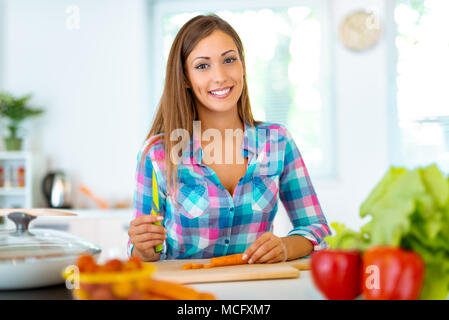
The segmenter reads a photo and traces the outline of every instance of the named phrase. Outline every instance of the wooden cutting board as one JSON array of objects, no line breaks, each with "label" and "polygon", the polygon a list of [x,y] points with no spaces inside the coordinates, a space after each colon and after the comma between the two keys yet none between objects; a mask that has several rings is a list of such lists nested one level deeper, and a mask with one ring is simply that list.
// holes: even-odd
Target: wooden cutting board
[{"label": "wooden cutting board", "polygon": [[204,283],[234,281],[257,280],[292,278],[298,278],[300,275],[300,270],[306,270],[310,269],[310,258],[305,259],[300,259],[282,263],[268,264],[251,264],[228,266],[218,267],[206,269],[195,269],[183,270],[182,266],[187,263],[194,263],[209,264],[211,259],[199,259],[165,260],[152,263],[156,266],[157,270],[153,277],[158,279],[172,281],[185,284],[194,283]]}]

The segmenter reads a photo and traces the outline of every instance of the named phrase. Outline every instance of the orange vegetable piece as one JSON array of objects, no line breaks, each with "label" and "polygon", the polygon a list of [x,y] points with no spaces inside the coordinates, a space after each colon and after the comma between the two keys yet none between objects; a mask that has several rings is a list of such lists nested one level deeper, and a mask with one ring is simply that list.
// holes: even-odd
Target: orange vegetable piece
[{"label": "orange vegetable piece", "polygon": [[99,285],[97,284],[93,284],[81,282],[80,285],[80,289],[88,293],[92,293]]},{"label": "orange vegetable piece", "polygon": [[184,270],[192,269],[192,264],[190,263],[186,263],[188,264],[184,264],[182,267],[183,271]]},{"label": "orange vegetable piece", "polygon": [[204,267],[204,264],[192,264],[192,267],[190,268],[195,269],[200,269]]},{"label": "orange vegetable piece", "polygon": [[133,291],[133,286],[130,282],[126,281],[122,281],[124,282],[118,282],[113,284],[111,290],[115,297],[123,299],[124,298],[128,298],[131,294]]},{"label": "orange vegetable piece", "polygon": [[140,300],[144,299],[144,295],[142,295],[142,293],[135,289],[134,289],[130,295],[128,296],[127,300]]},{"label": "orange vegetable piece", "polygon": [[[150,295],[154,298],[158,299],[185,300],[198,300],[204,294],[194,289],[184,285],[178,283],[161,280],[151,279],[147,279],[146,282],[147,291],[146,293]],[[208,294],[207,298],[215,299],[215,296]]]},{"label": "orange vegetable piece", "polygon": [[91,294],[90,299],[91,300],[113,300],[114,298],[114,297],[110,289],[108,286],[100,286]]},{"label": "orange vegetable piece", "polygon": [[127,271],[142,269],[143,264],[140,258],[136,257],[132,256],[134,257],[130,257],[129,260],[124,263],[122,267],[122,270]]},{"label": "orange vegetable piece", "polygon": [[74,289],[74,296],[79,300],[88,300],[90,297],[90,293],[87,292],[81,289]]},{"label": "orange vegetable piece", "polygon": [[169,298],[168,298],[165,296],[154,295],[148,294],[150,295],[144,295],[144,300],[174,300]]},{"label": "orange vegetable piece", "polygon": [[118,259],[110,259],[112,260],[108,260],[102,267],[101,265],[101,271],[106,272],[117,272],[122,270],[122,266],[123,266],[122,262]]},{"label": "orange vegetable piece", "polygon": [[79,256],[76,262],[76,264],[78,267],[80,272],[93,272],[97,271],[98,267],[93,256],[87,254],[83,254]]},{"label": "orange vegetable piece", "polygon": [[150,289],[151,282],[148,281],[148,279],[138,279],[135,284],[138,291],[142,293],[145,293],[149,291]]},{"label": "orange vegetable piece", "polygon": [[216,298],[213,294],[209,293],[200,293],[197,298],[197,300],[215,300]]},{"label": "orange vegetable piece", "polygon": [[244,255],[242,254],[233,254],[235,255],[230,255],[212,258],[211,259],[210,267],[215,267],[233,265],[246,264],[248,260],[243,260],[242,256]]}]

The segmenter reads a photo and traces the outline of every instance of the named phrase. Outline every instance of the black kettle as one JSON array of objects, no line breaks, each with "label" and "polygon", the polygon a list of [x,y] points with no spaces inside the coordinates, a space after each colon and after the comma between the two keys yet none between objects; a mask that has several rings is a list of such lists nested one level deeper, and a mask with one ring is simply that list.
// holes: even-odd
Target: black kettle
[{"label": "black kettle", "polygon": [[71,209],[70,199],[70,195],[71,189],[68,179],[65,174],[61,171],[57,171],[53,172],[50,172],[44,177],[42,185],[42,190],[47,202],[49,208]]}]

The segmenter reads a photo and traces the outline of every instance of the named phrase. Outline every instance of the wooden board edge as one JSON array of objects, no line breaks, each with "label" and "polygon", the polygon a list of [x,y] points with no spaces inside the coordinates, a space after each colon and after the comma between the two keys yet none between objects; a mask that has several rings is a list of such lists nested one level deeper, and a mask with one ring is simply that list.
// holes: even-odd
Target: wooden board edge
[{"label": "wooden board edge", "polygon": [[311,265],[309,261],[308,263],[293,263],[289,265],[292,266],[292,267],[297,269],[298,270],[304,271],[309,270],[311,269]]},{"label": "wooden board edge", "polygon": [[176,282],[182,284],[212,283],[228,282],[245,281],[254,281],[267,280],[286,279],[299,278],[301,273],[299,269],[293,267],[288,270],[281,275],[272,275],[262,274],[258,275],[250,274],[233,274],[223,275],[223,277],[217,280],[215,274],[206,275],[202,275],[201,279],[196,279],[190,275],[184,275],[180,278],[179,274],[174,275],[168,274],[158,274],[156,273],[152,276],[156,279]]}]

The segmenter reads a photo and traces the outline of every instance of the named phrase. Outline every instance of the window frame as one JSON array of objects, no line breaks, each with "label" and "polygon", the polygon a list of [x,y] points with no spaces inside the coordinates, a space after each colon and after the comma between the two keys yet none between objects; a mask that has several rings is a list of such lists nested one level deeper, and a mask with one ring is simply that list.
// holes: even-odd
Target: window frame
[{"label": "window frame", "polygon": [[389,76],[387,80],[388,84],[388,115],[387,124],[389,132],[388,146],[388,156],[389,164],[401,166],[403,156],[401,150],[402,143],[401,132],[399,125],[398,107],[397,100],[397,78],[398,74],[397,70],[398,52],[396,45],[396,40],[398,33],[398,27],[395,21],[395,9],[399,1],[397,0],[386,2],[386,30],[391,31],[386,34],[387,50],[387,58],[388,64],[387,68]]},{"label": "window frame", "polygon": [[[228,10],[254,10],[267,8],[274,9],[280,9],[293,6],[308,6],[317,10],[321,28],[321,57],[320,80],[320,96],[322,100],[323,110],[324,141],[323,148],[323,166],[315,167],[304,158],[305,162],[314,181],[335,181],[338,176],[338,138],[336,128],[334,80],[335,76],[333,59],[334,55],[334,34],[332,30],[331,6],[329,0],[278,0],[274,2],[270,0],[247,0],[243,2],[239,0],[229,0],[225,2],[214,0],[193,0],[189,1],[175,0],[153,0],[151,10],[152,21],[151,26],[151,56],[152,66],[151,70],[152,96],[151,100],[155,115],[163,89],[166,62],[160,49],[155,50],[163,45],[163,17],[168,14],[186,13],[198,11],[209,12]],[[311,172],[310,168],[315,168],[316,172]],[[300,151],[302,146],[298,145]]]}]

